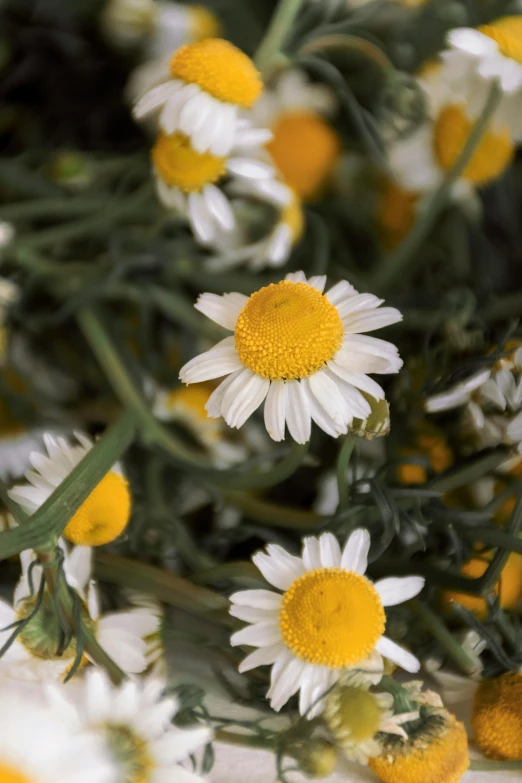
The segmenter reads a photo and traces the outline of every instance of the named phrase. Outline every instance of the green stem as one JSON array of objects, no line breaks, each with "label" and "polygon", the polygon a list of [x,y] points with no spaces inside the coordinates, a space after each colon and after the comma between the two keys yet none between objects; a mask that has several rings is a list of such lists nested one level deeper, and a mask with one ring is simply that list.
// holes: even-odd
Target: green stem
[{"label": "green stem", "polygon": [[134,414],[126,411],[92,448],[35,513],[22,524],[15,528],[0,533],[0,559],[7,558],[26,549],[36,550],[53,548],[57,539],[71,518],[92,491],[126,450],[133,440],[136,432]]},{"label": "green stem", "polygon": [[221,494],[225,502],[244,512],[246,516],[267,526],[293,529],[318,530],[328,519],[312,512],[300,509],[288,508],[262,500],[248,493],[222,489]]},{"label": "green stem", "polygon": [[475,481],[494,470],[503,462],[506,460],[509,455],[507,451],[499,449],[476,459],[462,468],[432,481],[427,486],[428,489],[437,491],[443,494],[458,489]]},{"label": "green stem", "polygon": [[90,196],[81,197],[66,197],[29,200],[0,207],[0,215],[2,220],[12,221],[56,217],[62,218],[68,215],[74,215],[104,209],[99,197]]},{"label": "green stem", "polygon": [[502,98],[502,90],[498,82],[493,82],[488,98],[481,114],[474,126],[458,158],[440,186],[428,199],[416,223],[394,253],[380,265],[375,274],[369,280],[369,290],[383,291],[390,288],[401,279],[409,268],[420,261],[417,254],[427,236],[434,226],[439,215],[447,203],[453,187],[468,165],[490,124],[492,118]]},{"label": "green stem", "polygon": [[411,700],[407,692],[398,682],[394,680],[388,675],[384,675],[379,684],[381,688],[392,695],[394,699],[394,712],[398,713],[413,712],[417,710],[416,705]]},{"label": "green stem", "polygon": [[126,215],[138,212],[140,207],[142,208],[146,201],[150,201],[152,195],[151,190],[151,184],[148,182],[125,199],[119,200],[115,199],[110,205],[98,210],[97,214],[72,223],[41,231],[34,234],[16,244],[16,247],[23,248],[40,249],[69,241],[88,234],[93,234],[99,230],[112,226],[115,220]]},{"label": "green stem", "polygon": [[349,433],[345,438],[340,450],[337,462],[336,472],[337,478],[337,483],[339,495],[338,512],[343,510],[348,506],[350,489],[347,478],[347,472],[350,459],[356,443],[357,437],[354,433]]},{"label": "green stem", "polygon": [[287,36],[300,10],[303,0],[280,0],[263,39],[260,44],[255,55],[254,60],[259,69],[265,74],[273,65],[281,51]]},{"label": "green stem", "polygon": [[221,729],[216,729],[214,735],[216,741],[236,746],[261,749],[274,750],[274,743],[272,739],[255,735],[239,734]]},{"label": "green stem", "polygon": [[514,552],[522,554],[522,539],[511,535],[501,530],[479,527],[468,527],[464,525],[458,525],[459,534],[472,541],[479,541],[485,545],[502,548],[510,552]]},{"label": "green stem", "polygon": [[454,638],[440,618],[425,604],[418,600],[411,600],[408,604],[409,608],[418,616],[429,631],[445,650],[456,665],[467,675],[475,674],[477,670],[476,662],[467,654]]},{"label": "green stem", "polygon": [[101,581],[149,593],[165,603],[193,614],[202,615],[207,619],[226,627],[234,625],[235,621],[227,615],[229,604],[228,599],[208,589],[195,584],[183,578],[145,563],[114,555],[102,550],[96,550],[95,575]]},{"label": "green stem", "polygon": [[497,771],[499,772],[507,770],[515,770],[522,769],[522,759],[520,760],[504,761],[482,760],[471,760],[469,768],[470,771]]}]

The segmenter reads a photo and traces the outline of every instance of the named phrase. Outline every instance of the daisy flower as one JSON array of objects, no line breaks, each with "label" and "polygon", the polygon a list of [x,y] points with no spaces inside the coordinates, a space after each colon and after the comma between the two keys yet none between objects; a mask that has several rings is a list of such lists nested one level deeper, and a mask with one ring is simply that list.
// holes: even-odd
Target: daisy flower
[{"label": "daisy flower", "polygon": [[230,465],[244,460],[247,455],[246,449],[239,444],[232,443],[227,437],[222,421],[209,418],[205,406],[214,390],[214,386],[208,383],[204,383],[193,386],[180,386],[171,390],[159,389],[155,397],[152,410],[156,417],[164,421],[178,422],[184,425],[201,445],[206,448],[219,465]]},{"label": "daisy flower", "polygon": [[522,674],[517,672],[509,672],[497,677],[482,679],[475,693],[471,723],[475,741],[481,750],[488,758],[508,760],[516,760],[522,758]]},{"label": "daisy flower", "polygon": [[[66,525],[63,534],[72,543],[84,546],[100,546],[113,540],[122,533],[129,521],[131,510],[131,497],[127,481],[119,464],[115,464],[110,471],[94,489]],[[80,445],[69,445],[65,439],[46,433],[43,437],[47,453],[31,452],[30,461],[34,470],[26,472],[27,484],[16,486],[9,491],[9,496],[22,507],[25,512],[32,514],[37,511],[89,451],[93,445],[89,438],[79,432],[75,434]]]},{"label": "daisy flower", "polygon": [[[469,137],[476,122],[481,115],[488,96],[464,90],[461,85],[453,86],[448,77],[447,68],[438,70],[428,78],[419,80],[426,94],[428,115],[425,121],[407,137],[398,139],[391,143],[388,151],[390,166],[396,177],[398,185],[404,190],[417,194],[429,192],[437,188],[457,161]],[[488,185],[504,173],[513,160],[515,148],[511,132],[501,112],[497,111],[486,129],[471,158],[453,189],[453,195],[457,198],[471,198],[476,189]]]},{"label": "daisy flower", "polygon": [[365,373],[396,373],[402,365],[396,347],[388,342],[361,334],[400,321],[403,316],[394,308],[379,308],[383,301],[370,294],[360,294],[346,281],[340,282],[323,295],[326,276],[306,278],[303,272],[289,274],[283,281],[260,289],[249,297],[235,292],[221,296],[206,293],[199,297],[195,308],[234,334],[186,364],[180,371],[180,379],[187,384],[228,376],[217,388],[205,407],[212,418],[222,416],[231,427],[240,428],[263,402],[266,429],[273,440],[280,441],[285,438],[285,423],[295,442],[304,443],[310,439],[312,420],[333,438],[346,433],[354,418],[366,419],[372,410],[360,390],[378,399],[384,399],[384,391]]},{"label": "daisy flower", "polygon": [[96,737],[87,732],[74,733],[49,706],[34,699],[28,699],[27,694],[18,688],[12,687],[2,692],[2,710],[0,716],[0,780],[4,783],[117,783],[116,770]]},{"label": "daisy flower", "polygon": [[409,734],[408,739],[396,738],[391,733],[383,736],[383,751],[380,756],[369,759],[369,768],[385,783],[404,783],[404,781],[437,781],[437,783],[457,783],[468,769],[470,764],[467,736],[465,726],[450,713],[443,709],[426,710],[423,718]]},{"label": "daisy flower", "polygon": [[448,38],[449,50],[442,55],[447,67],[447,74],[454,84],[463,87],[483,101],[490,90],[493,82],[499,84],[504,95],[499,109],[503,121],[509,125],[514,138],[518,141],[522,138],[521,104],[522,96],[522,16],[508,16],[475,28],[458,28],[449,31]]},{"label": "daisy flower", "polygon": [[186,216],[197,239],[204,244],[218,241],[221,235],[232,231],[236,224],[234,214],[228,198],[218,185],[226,176],[230,176],[256,189],[262,181],[262,191],[279,191],[279,184],[275,179],[275,169],[269,164],[257,159],[257,155],[245,154],[245,150],[256,148],[270,134],[264,129],[252,128],[245,120],[237,134],[237,143],[228,156],[214,154],[210,152],[201,153],[195,150],[187,136],[180,132],[170,134],[160,133],[151,153],[158,197],[167,208],[175,210]]},{"label": "daisy flower", "polygon": [[[92,561],[92,549],[77,546],[69,554],[63,545],[64,556],[63,567],[68,585],[78,593],[83,609],[83,620],[92,631],[101,646],[123,671],[130,673],[139,673],[147,669],[149,648],[146,640],[157,631],[159,624],[158,614],[143,607],[100,616],[99,599],[95,585],[91,579]],[[0,660],[0,676],[26,680],[56,680],[66,675],[74,663],[77,651],[76,640],[72,640],[63,652],[59,655],[61,632],[53,598],[45,587],[42,603],[37,613],[19,634]],[[32,580],[35,592],[31,593],[29,581],[29,569],[36,557],[32,552],[27,551],[21,554],[22,574],[13,594],[13,606],[0,599],[0,647],[5,644],[13,632],[12,624],[29,616],[36,606],[37,594],[42,578],[42,569],[38,565],[31,568]],[[82,663],[89,660],[86,654]]]},{"label": "daisy flower", "polygon": [[369,685],[357,687],[351,684],[349,679],[345,682],[342,677],[338,684],[329,694],[325,702],[325,707],[322,717],[326,722],[337,745],[347,759],[366,765],[369,759],[381,755],[383,748],[381,735],[386,733],[395,735],[404,739],[409,737],[401,725],[419,718],[419,711],[395,714],[393,710],[394,704],[393,696],[388,693],[378,693],[371,691]]},{"label": "daisy flower", "polygon": [[[295,246],[301,240],[305,227],[305,217],[300,200],[289,188],[282,186],[285,190],[287,198],[285,202],[277,205],[278,215],[274,225],[266,236],[255,242],[249,243],[245,236],[248,230],[245,226],[243,221],[236,221],[235,230],[218,236],[215,246],[220,255],[212,257],[206,261],[207,268],[214,270],[221,270],[243,264],[256,271],[266,267],[273,268],[278,268],[285,264]],[[261,188],[257,188],[257,197],[264,197]],[[276,184],[269,180],[268,185]]]},{"label": "daisy flower", "polygon": [[274,136],[265,147],[285,181],[299,198],[306,201],[316,198],[332,174],[340,156],[341,148],[340,138],[324,117],[333,113],[336,107],[336,101],[330,90],[323,85],[310,84],[303,72],[298,70],[287,70],[278,80],[274,88],[264,92],[254,110],[254,115],[259,124],[270,127]]},{"label": "daisy flower", "polygon": [[73,701],[65,688],[56,686],[49,688],[49,694],[57,711],[61,711],[64,722],[79,731],[89,730],[96,733],[119,771],[119,779],[131,783],[165,783],[170,780],[179,783],[198,783],[201,778],[180,765],[211,740],[211,730],[202,726],[183,730],[172,726],[171,722],[179,707],[174,700],[163,695],[165,684],[162,680],[154,679],[142,682],[130,681],[118,687],[111,684],[107,675],[98,669],[86,673],[81,692]]},{"label": "daisy flower", "polygon": [[138,120],[161,109],[159,116],[159,127],[168,135],[178,131],[188,137],[195,151],[201,153],[209,152],[217,156],[227,155],[236,141],[240,111],[251,108],[262,92],[262,83],[251,59],[229,42],[218,38],[209,38],[180,48],[174,54],[170,62],[170,77],[168,81],[153,88],[139,100],[134,109],[134,115]]},{"label": "daisy flower", "polygon": [[230,614],[251,624],[232,635],[231,644],[259,647],[244,659],[239,668],[242,673],[261,665],[272,664],[270,688],[267,695],[274,710],[279,711],[293,695],[299,691],[299,712],[310,719],[321,711],[321,696],[338,681],[344,669],[356,668],[373,656],[382,655],[411,672],[418,671],[420,664],[414,656],[384,635],[386,620],[384,608],[409,600],[422,590],[425,581],[422,577],[386,578],[374,584],[365,576],[370,540],[368,530],[356,530],[349,538],[342,551],[335,536],[329,533],[304,539],[302,555],[298,557],[291,555],[278,545],[269,544],[266,551],[255,554],[252,560],[266,580],[278,590],[246,590],[232,594]]}]

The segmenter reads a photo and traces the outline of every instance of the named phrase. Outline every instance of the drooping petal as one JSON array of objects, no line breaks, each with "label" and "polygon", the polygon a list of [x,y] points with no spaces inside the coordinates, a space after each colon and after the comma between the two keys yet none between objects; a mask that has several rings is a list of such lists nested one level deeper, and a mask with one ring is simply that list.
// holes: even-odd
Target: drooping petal
[{"label": "drooping petal", "polygon": [[301,444],[305,443],[310,439],[311,433],[311,418],[310,409],[306,392],[299,381],[294,380],[287,382],[287,407],[286,418],[288,427],[290,434],[297,443]]},{"label": "drooping petal", "polygon": [[243,365],[235,349],[234,341],[234,337],[228,337],[218,343],[212,348],[196,357],[183,366],[180,371],[180,378],[185,384],[195,383],[218,378],[243,368]]},{"label": "drooping petal", "polygon": [[240,428],[263,402],[267,396],[270,385],[270,381],[245,368],[241,374],[237,377],[224,394],[221,409],[222,414],[228,425],[234,428]]},{"label": "drooping petal", "polygon": [[420,663],[417,658],[402,647],[384,636],[377,643],[376,648],[379,653],[410,673],[414,673],[420,670]]},{"label": "drooping petal", "polygon": [[286,400],[286,386],[283,380],[276,380],[271,382],[269,390],[265,401],[264,412],[264,420],[267,431],[269,435],[274,441],[279,442],[285,438]]}]

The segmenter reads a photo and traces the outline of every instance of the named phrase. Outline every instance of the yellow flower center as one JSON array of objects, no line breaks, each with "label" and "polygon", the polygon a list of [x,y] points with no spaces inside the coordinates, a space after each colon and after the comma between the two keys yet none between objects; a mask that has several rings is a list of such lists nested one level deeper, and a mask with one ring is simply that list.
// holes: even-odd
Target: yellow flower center
[{"label": "yellow flower center", "polygon": [[1,783],[31,783],[31,780],[13,767],[0,762],[0,779]]},{"label": "yellow flower center", "polygon": [[471,724],[477,744],[488,758],[503,760],[517,760],[522,758],[522,674],[511,672],[494,678],[482,680],[475,694]]},{"label": "yellow flower center", "polygon": [[312,199],[318,195],[337,163],[341,149],[340,139],[337,134],[324,119],[311,111],[296,111],[282,114],[276,121],[273,129],[273,138],[267,145],[267,149],[287,184],[304,200]]},{"label": "yellow flower center", "polygon": [[391,737],[385,741],[384,751],[380,757],[369,759],[369,766],[384,783],[459,783],[469,766],[468,742],[464,725],[448,713],[444,713],[445,717],[436,714],[421,731],[406,741]]},{"label": "yellow flower center", "polygon": [[131,497],[126,479],[118,473],[110,471],[95,488],[76,512],[64,529],[64,535],[66,539],[77,545],[88,546],[100,546],[110,542],[120,535],[127,525],[130,517],[131,507]]},{"label": "yellow flower center", "polygon": [[[502,174],[511,162],[514,154],[514,145],[507,130],[492,130],[491,126],[484,134],[471,159],[464,170],[462,177],[477,186],[484,186]],[[442,109],[434,124],[434,149],[436,157],[441,167],[447,171],[452,168],[462,151],[470,135],[475,121],[468,117],[464,107],[458,104],[452,104]]]},{"label": "yellow flower center", "polygon": [[153,162],[160,177],[167,185],[176,187],[185,192],[199,192],[205,185],[216,182],[226,173],[226,158],[216,156],[210,153],[199,153],[192,148],[190,141],[184,134],[177,132],[170,135],[161,132],[151,152]]},{"label": "yellow flower center", "polygon": [[204,6],[200,5],[188,6],[192,36],[194,41],[199,41],[204,39],[217,37],[221,31],[221,25],[219,19],[208,9]]},{"label": "yellow flower center", "polygon": [[122,774],[122,780],[126,783],[149,783],[155,767],[154,763],[149,754],[147,743],[139,737],[126,724],[115,724],[109,723],[102,727],[110,749],[117,762],[117,766]]},{"label": "yellow flower center", "polygon": [[255,373],[271,380],[289,380],[307,377],[315,373],[331,360],[341,346],[344,332],[342,321],[337,309],[319,290],[301,282],[282,281],[263,288],[252,295],[238,317],[235,332],[235,346],[242,363]]},{"label": "yellow flower center", "polygon": [[335,695],[336,700],[335,717],[337,726],[335,730],[336,734],[345,735],[349,741],[357,744],[373,737],[379,730],[382,717],[382,712],[378,701],[374,695],[366,690],[350,686],[339,688],[339,693]]},{"label": "yellow flower center", "polygon": [[300,201],[296,196],[290,202],[283,210],[281,218],[283,223],[287,225],[290,230],[292,238],[294,244],[300,240],[304,230],[304,216]]},{"label": "yellow flower center", "polygon": [[415,222],[416,212],[415,208],[418,200],[418,194],[402,189],[390,179],[385,182],[380,194],[380,202],[378,216],[378,220],[383,236],[383,241],[386,248],[391,250],[397,246],[408,233]]},{"label": "yellow flower center", "polygon": [[[501,607],[507,609],[514,609],[522,596],[522,555],[515,553],[511,553],[501,574],[500,580],[495,584],[495,594],[499,596]],[[486,616],[487,610],[486,603],[482,597],[453,591],[444,591],[443,596],[443,605],[449,610],[453,601],[482,617]],[[461,569],[461,574],[469,578],[478,578],[483,575],[489,564],[491,555],[486,558],[473,558],[464,564]]]},{"label": "yellow flower center", "polygon": [[295,581],[283,596],[279,617],[279,624],[284,643],[298,658],[312,664],[336,669],[354,665],[367,658],[374,649],[385,628],[385,613],[377,591],[366,577],[340,568],[321,568],[306,573]]},{"label": "yellow flower center", "polygon": [[207,412],[205,406],[214,389],[214,387],[207,383],[202,383],[185,386],[180,386],[169,393],[166,402],[167,409],[172,412],[179,411],[189,413],[201,422],[207,423],[209,421]]},{"label": "yellow flower center", "polygon": [[498,20],[491,24],[478,27],[480,32],[494,40],[498,45],[500,51],[504,56],[522,64],[522,17],[518,16],[509,16]]},{"label": "yellow flower center", "polygon": [[172,76],[185,82],[198,85],[203,91],[224,102],[235,104],[243,108],[250,108],[258,98],[262,91],[263,85],[259,74],[250,58],[230,42],[217,38],[207,38],[207,39],[183,46],[176,51],[170,62],[170,68]]}]

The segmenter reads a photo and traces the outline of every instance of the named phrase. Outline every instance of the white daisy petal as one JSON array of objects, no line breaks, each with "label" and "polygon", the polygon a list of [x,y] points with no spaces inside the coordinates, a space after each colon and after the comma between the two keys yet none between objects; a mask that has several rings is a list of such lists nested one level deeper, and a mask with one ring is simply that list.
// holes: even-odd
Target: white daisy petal
[{"label": "white daisy petal", "polygon": [[418,672],[420,668],[420,663],[417,658],[396,643],[384,636],[376,644],[376,649],[379,653],[410,673]]},{"label": "white daisy petal", "polygon": [[321,558],[321,553],[319,539],[312,536],[304,538],[303,545],[302,560],[306,571],[311,571],[322,567]]},{"label": "white daisy petal", "polygon": [[245,590],[239,591],[231,595],[229,600],[234,604],[242,606],[250,606],[254,608],[278,611],[282,600],[281,595],[268,590],[258,589],[260,590]]},{"label": "white daisy petal", "polygon": [[277,442],[284,440],[285,436],[286,406],[286,386],[284,381],[276,380],[271,382],[269,390],[265,401],[264,412],[264,420],[267,431],[270,437]]},{"label": "white daisy petal", "polygon": [[285,649],[284,644],[280,641],[279,643],[266,647],[261,647],[248,655],[241,663],[238,669],[240,673],[243,673],[259,666],[273,664]]},{"label": "white daisy petal", "polygon": [[425,579],[419,576],[410,576],[401,578],[393,577],[383,579],[375,583],[374,586],[380,596],[383,606],[391,606],[399,604],[409,600],[419,594],[424,587]]},{"label": "white daisy petal", "polygon": [[295,580],[301,576],[304,572],[304,567],[302,559],[288,554],[283,548],[276,545],[271,545],[267,549],[269,553],[259,552],[253,555],[252,560],[263,576],[270,584],[281,590],[287,590]]},{"label": "white daisy petal", "polygon": [[248,300],[248,297],[238,293],[225,294],[221,296],[210,293],[205,293],[200,295],[194,307],[200,312],[221,326],[232,331],[235,329],[237,318]]},{"label": "white daisy petal", "polygon": [[290,381],[286,383],[287,401],[287,407],[286,418],[289,431],[291,435],[296,442],[301,444],[305,443],[310,439],[311,433],[311,418],[310,409],[307,396],[299,381]]},{"label": "white daisy petal", "polygon": [[346,543],[342,553],[341,564],[342,568],[362,575],[365,574],[367,568],[368,554],[370,546],[370,536],[367,530],[363,529],[358,529],[351,534]]},{"label": "white daisy petal", "polygon": [[228,425],[234,428],[240,428],[263,402],[267,396],[270,385],[270,381],[254,373],[246,368],[232,383],[223,396],[221,411]]},{"label": "white daisy petal", "polygon": [[227,337],[208,351],[196,357],[183,366],[180,371],[180,379],[187,384],[210,380],[227,375],[243,367],[243,366],[235,350],[234,337]]},{"label": "white daisy petal", "polygon": [[278,623],[275,619],[270,621],[260,622],[248,626],[233,634],[229,642],[233,646],[243,645],[261,647],[268,647],[281,641],[281,634]]},{"label": "white daisy petal", "polygon": [[337,539],[332,533],[324,533],[319,538],[320,555],[321,565],[324,568],[338,568],[341,564],[341,549]]}]

